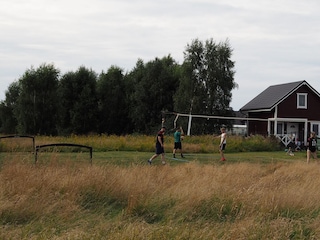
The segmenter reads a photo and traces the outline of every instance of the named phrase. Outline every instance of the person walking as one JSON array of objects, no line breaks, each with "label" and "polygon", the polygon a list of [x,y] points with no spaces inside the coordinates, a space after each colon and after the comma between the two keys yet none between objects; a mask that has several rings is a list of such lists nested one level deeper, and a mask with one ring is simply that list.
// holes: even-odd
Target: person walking
[{"label": "person walking", "polygon": [[223,126],[220,130],[221,132],[220,139],[219,150],[221,158],[221,161],[226,161],[226,159],[224,155],[224,151],[226,147],[226,141],[227,135],[226,130]]},{"label": "person walking", "polygon": [[315,132],[311,132],[310,135],[310,136],[307,140],[307,163],[311,162],[310,161],[310,159],[311,155],[314,159],[317,159],[317,140],[315,134]]},{"label": "person walking", "polygon": [[161,155],[162,165],[166,164],[165,158],[164,143],[164,137],[165,129],[166,129],[163,125],[157,135],[156,142],[156,152],[148,161],[149,165],[151,165],[153,160],[154,159],[160,155]]},{"label": "person walking", "polygon": [[180,154],[183,159],[184,157],[182,149],[182,144],[181,140],[182,142],[184,135],[183,129],[181,126],[180,128],[176,128],[176,130],[174,134],[174,145],[173,154],[173,158],[175,158],[176,150],[178,149],[180,150]]}]

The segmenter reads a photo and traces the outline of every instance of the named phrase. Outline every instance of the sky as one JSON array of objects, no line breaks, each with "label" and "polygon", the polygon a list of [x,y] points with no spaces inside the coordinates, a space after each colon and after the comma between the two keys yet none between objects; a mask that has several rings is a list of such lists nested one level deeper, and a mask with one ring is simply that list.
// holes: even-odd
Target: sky
[{"label": "sky", "polygon": [[180,64],[183,62],[183,53],[187,45],[195,39],[202,41],[213,39],[216,43],[228,41],[234,52],[230,59],[235,62],[234,81],[238,84],[238,88],[232,90],[232,101],[230,105],[234,110],[238,110],[269,86],[274,85],[305,80],[320,93],[320,0],[314,0],[185,0],[27,0],[0,0],[1,5],[0,12],[0,100],[4,100],[9,85],[22,77],[26,70],[38,67],[43,64],[53,64],[63,74],[70,71],[77,71],[81,65],[98,73],[105,72],[112,66],[122,67],[125,72],[133,70],[138,58],[146,62],[169,55]]}]

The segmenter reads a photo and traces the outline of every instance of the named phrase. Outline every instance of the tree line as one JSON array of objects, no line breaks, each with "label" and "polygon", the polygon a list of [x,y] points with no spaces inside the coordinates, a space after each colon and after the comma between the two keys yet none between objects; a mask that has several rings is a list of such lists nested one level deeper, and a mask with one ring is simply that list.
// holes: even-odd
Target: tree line
[{"label": "tree line", "polygon": [[[60,135],[100,133],[121,135],[134,133],[153,134],[160,127],[162,118],[166,118],[166,125],[170,128],[175,117],[174,112],[208,115],[233,116],[234,114],[230,104],[232,96],[231,91],[238,86],[234,80],[234,61],[231,60],[232,50],[228,40],[217,43],[211,39],[204,41],[196,39],[185,47],[183,64],[178,64],[170,55],[145,62],[139,58],[133,69],[127,72],[117,66],[112,66],[105,72],[97,73],[81,65],[77,70],[61,74],[60,70],[53,65],[44,63],[37,68],[31,67],[17,80],[10,84],[5,93],[5,100],[0,102],[0,133],[7,134]],[[231,127],[232,122],[226,120],[200,119],[194,119],[192,123],[192,134],[203,134],[215,132],[223,124]],[[186,127],[188,119],[180,119],[178,124]]]}]

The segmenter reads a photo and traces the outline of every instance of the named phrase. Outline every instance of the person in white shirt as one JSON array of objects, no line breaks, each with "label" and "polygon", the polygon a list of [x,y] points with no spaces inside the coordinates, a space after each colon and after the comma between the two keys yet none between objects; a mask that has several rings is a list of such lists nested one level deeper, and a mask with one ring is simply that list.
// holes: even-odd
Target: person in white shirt
[{"label": "person in white shirt", "polygon": [[221,128],[220,142],[219,149],[220,154],[221,158],[221,161],[226,161],[224,154],[224,151],[226,147],[226,139],[227,137],[226,130],[225,128]]}]

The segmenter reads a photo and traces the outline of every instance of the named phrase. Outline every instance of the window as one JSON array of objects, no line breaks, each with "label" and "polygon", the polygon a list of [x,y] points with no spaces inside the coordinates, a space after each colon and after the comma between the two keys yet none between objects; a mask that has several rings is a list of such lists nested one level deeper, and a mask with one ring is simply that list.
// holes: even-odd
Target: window
[{"label": "window", "polygon": [[319,122],[311,122],[311,131],[315,132],[317,136],[319,136],[320,124]]},{"label": "window", "polygon": [[307,109],[307,93],[297,93],[297,108],[300,109]]},{"label": "window", "polygon": [[277,134],[278,134],[282,135],[283,133],[283,124],[281,123],[277,123]]}]

